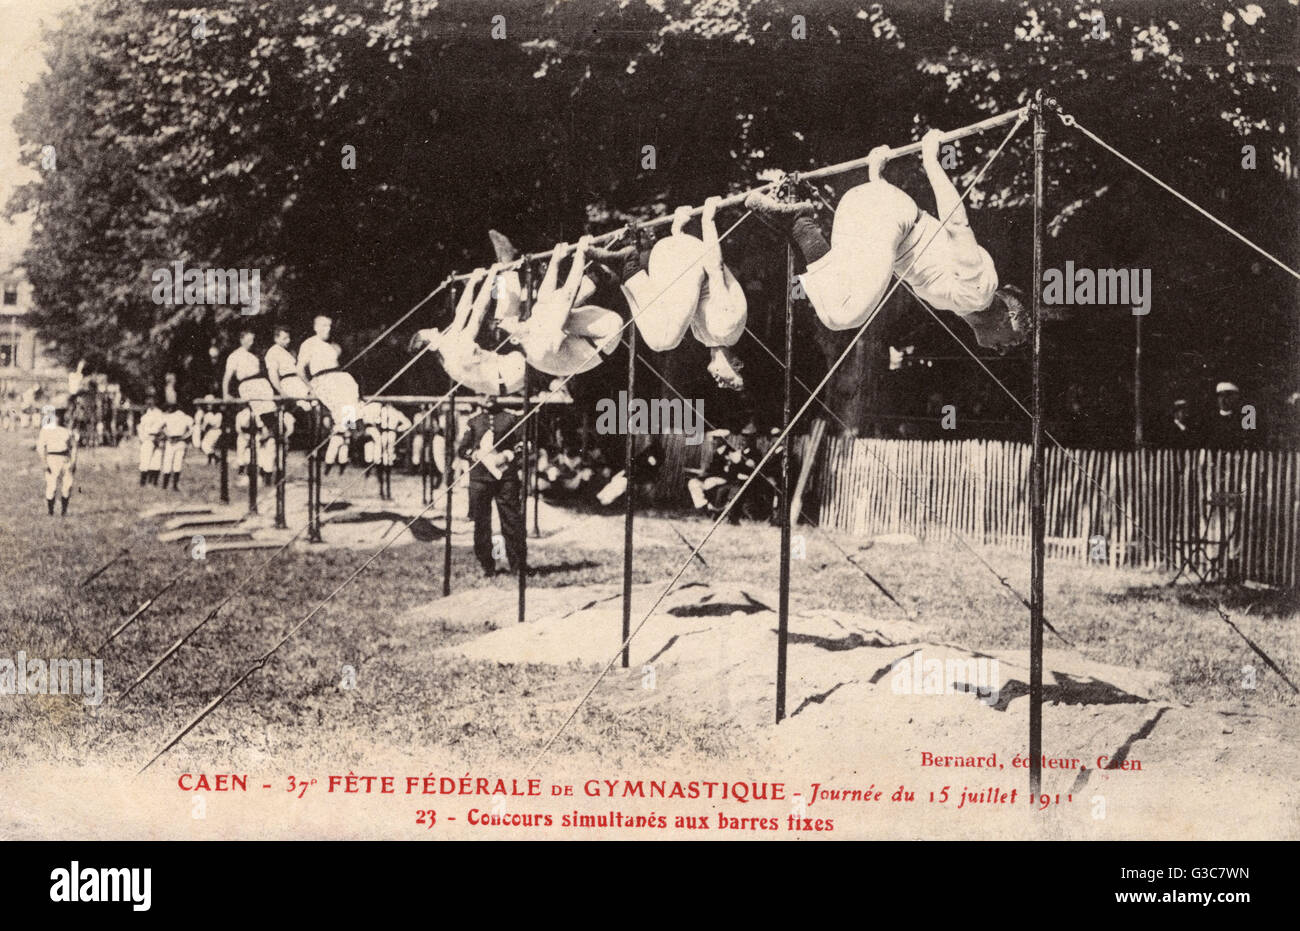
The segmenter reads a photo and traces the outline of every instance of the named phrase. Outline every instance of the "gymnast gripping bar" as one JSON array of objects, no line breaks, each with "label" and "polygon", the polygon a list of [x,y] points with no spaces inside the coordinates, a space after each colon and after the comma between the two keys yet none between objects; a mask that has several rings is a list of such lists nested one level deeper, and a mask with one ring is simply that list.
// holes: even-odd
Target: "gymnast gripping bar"
[{"label": "gymnast gripping bar", "polygon": [[[941,137],[941,144],[984,132],[1028,116],[1031,107],[1027,106],[993,116],[979,122],[943,133]],[[869,162],[867,156],[857,159],[798,173],[799,178],[815,180],[865,168]],[[773,181],[743,192],[723,197],[718,204],[719,208],[741,206],[749,194],[756,191],[766,191],[778,183]],[[500,272],[516,269],[526,264],[550,258],[553,250],[524,255],[520,258],[497,267]],[[919,141],[889,150],[886,161],[919,153],[922,145]],[[641,229],[650,229],[670,224],[675,220],[673,213],[639,223]],[[596,245],[614,238],[626,231],[627,225],[591,237],[592,244]],[[462,282],[471,278],[474,273],[449,276],[449,282]],[[689,216],[693,217],[702,213],[702,207],[692,207]],[[566,244],[571,251],[575,244]]]},{"label": "gymnast gripping bar", "polygon": [[[946,143],[977,134],[999,127],[1020,118],[1027,118],[1031,107],[1027,106],[994,116],[973,124],[943,133],[940,138],[940,144]],[[857,159],[805,172],[799,172],[799,178],[814,180],[864,168],[868,166],[868,157]],[[890,149],[885,161],[920,153],[922,144],[918,141],[899,147]]]}]

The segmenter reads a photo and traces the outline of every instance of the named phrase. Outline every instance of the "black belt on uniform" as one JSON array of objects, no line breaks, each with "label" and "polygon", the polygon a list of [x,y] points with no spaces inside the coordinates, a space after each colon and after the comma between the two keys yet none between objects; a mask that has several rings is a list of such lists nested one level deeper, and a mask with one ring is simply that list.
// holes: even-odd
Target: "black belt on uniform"
[{"label": "black belt on uniform", "polygon": [[57,451],[47,450],[45,454],[51,456],[69,456],[70,452],[67,450],[61,451]]},{"label": "black belt on uniform", "polygon": [[312,372],[310,376],[313,379],[317,378],[324,375],[342,371],[342,368],[335,366],[337,367],[330,368],[316,372]]},{"label": "black belt on uniform", "polygon": [[236,379],[236,387],[246,382],[256,380],[269,380],[266,374],[258,372],[258,374]]}]

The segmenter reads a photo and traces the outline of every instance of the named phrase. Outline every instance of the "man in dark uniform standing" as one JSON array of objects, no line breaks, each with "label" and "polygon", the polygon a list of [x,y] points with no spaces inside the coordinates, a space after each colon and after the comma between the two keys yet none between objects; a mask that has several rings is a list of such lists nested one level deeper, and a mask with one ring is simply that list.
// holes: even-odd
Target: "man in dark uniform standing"
[{"label": "man in dark uniform standing", "polygon": [[474,523],[474,552],[487,577],[496,573],[492,536],[492,503],[495,499],[511,573],[522,564],[525,530],[524,516],[521,510],[521,481],[519,471],[524,437],[522,428],[515,430],[520,418],[502,407],[496,398],[491,398],[484,409],[471,418],[458,452],[459,456],[472,462],[469,489],[470,516]]}]

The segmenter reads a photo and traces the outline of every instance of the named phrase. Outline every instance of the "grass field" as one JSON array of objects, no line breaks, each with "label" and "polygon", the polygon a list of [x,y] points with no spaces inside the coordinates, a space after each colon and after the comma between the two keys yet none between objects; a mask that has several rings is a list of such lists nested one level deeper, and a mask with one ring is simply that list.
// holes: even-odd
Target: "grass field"
[{"label": "grass field", "polygon": [[[168,769],[236,769],[269,761],[348,760],[378,748],[447,754],[464,761],[530,759],[590,685],[597,667],[504,664],[469,660],[434,651],[516,622],[512,612],[497,618],[440,613],[442,543],[438,541],[396,546],[383,554],[162,761]],[[50,763],[138,768],[188,719],[228,685],[369,554],[364,549],[294,547],[261,571],[266,553],[212,554],[103,653],[107,701],[95,710],[64,696],[0,699],[5,772]],[[157,523],[139,520],[140,509],[163,500],[216,501],[216,472],[192,457],[180,493],[136,486],[135,449],[84,451],[69,516],[45,516],[40,468],[27,435],[0,433],[0,561],[0,656],[82,657],[190,558],[187,546],[157,542]],[[1296,601],[1280,593],[1165,586],[1166,576],[1048,563],[1047,616],[1087,660],[1168,674],[1160,700],[1235,714],[1277,713],[1294,722],[1297,698],[1218,617],[1213,604],[1221,599],[1243,630],[1295,678],[1300,667]],[[981,650],[1025,648],[1027,614],[990,574],[959,548],[938,544],[867,547],[863,540],[839,539],[938,640]],[[686,754],[697,761],[743,755],[756,736],[741,724],[719,725],[706,707],[638,703],[611,675],[551,750],[624,765]],[[880,618],[901,614],[813,528],[804,527],[808,557],[793,564],[792,603]],[[774,527],[722,526],[703,552],[709,565],[689,567],[682,580],[776,588],[777,538]],[[611,549],[538,550],[529,590],[617,587],[622,573],[620,537]],[[121,702],[115,695],[228,591],[254,572],[254,582],[151,679]],[[657,545],[637,552],[637,582],[665,584],[689,554],[685,546]],[[481,579],[468,548],[456,549],[454,590],[515,587],[514,578]],[[1021,591],[1028,591],[1027,561],[1015,554],[987,550],[985,557]],[[78,582],[125,546],[128,554],[88,587]],[[673,523],[694,541],[708,524],[684,516]],[[1242,689],[1242,666],[1257,667],[1258,688]],[[356,670],[356,688],[339,688],[345,665]]]}]

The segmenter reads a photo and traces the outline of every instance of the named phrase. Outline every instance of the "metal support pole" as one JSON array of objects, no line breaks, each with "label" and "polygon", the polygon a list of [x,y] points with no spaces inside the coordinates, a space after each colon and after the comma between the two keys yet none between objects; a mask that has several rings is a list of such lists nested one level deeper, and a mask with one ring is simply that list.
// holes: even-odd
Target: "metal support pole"
[{"label": "metal support pole", "polygon": [[[630,646],[627,642],[630,635],[632,600],[634,509],[635,483],[633,479],[634,438],[630,427],[625,434],[625,475],[626,479],[625,504],[623,587],[622,622],[622,641],[624,645],[621,658],[622,668],[629,669],[630,657]],[[635,370],[637,338],[637,328],[633,325],[627,328],[628,359],[627,364],[627,409],[631,409],[635,388]]]},{"label": "metal support pole", "polygon": [[387,460],[389,456],[389,443],[391,438],[394,448],[396,441],[396,432],[387,428],[382,419],[377,430],[376,458],[379,472],[378,481],[380,488],[380,496],[382,500],[391,500],[391,472]]},{"label": "metal support pole", "polygon": [[287,441],[284,403],[276,400],[276,424],[274,477],[275,481],[275,517],[274,526],[278,529],[287,529],[285,509],[285,490],[287,471]]},{"label": "metal support pole", "polygon": [[[456,429],[456,389],[454,384],[448,395],[444,426],[445,437],[444,452],[445,524],[443,597],[450,596],[451,590],[453,507],[453,496]],[[455,287],[448,287],[446,299],[448,309],[454,317],[455,309]]]},{"label": "metal support pole", "polygon": [[453,389],[447,402],[445,421],[444,484],[445,492],[445,534],[443,596],[449,596],[451,592],[452,540],[452,493],[454,465],[454,448],[456,433],[455,390]]},{"label": "metal support pole", "polygon": [[[318,454],[315,467],[316,491],[314,500],[315,514],[315,521],[317,529],[317,534],[319,537],[322,522],[321,517],[323,510],[323,471],[325,463],[324,456]],[[323,424],[327,416],[326,411],[322,404],[317,402],[318,422]],[[325,451],[328,452],[328,444]]]},{"label": "metal support pole", "polygon": [[307,452],[305,480],[307,497],[306,505],[307,509],[308,537],[310,542],[313,510],[313,496],[315,492],[314,464],[316,455],[315,451],[317,440],[315,405],[313,401],[306,413],[304,426],[306,431]]},{"label": "metal support pole", "polygon": [[229,438],[232,434],[231,428],[232,422],[230,406],[223,404],[218,408],[222,411],[221,432],[219,443],[219,493],[221,504],[230,504],[229,483],[228,454]]},{"label": "metal support pole", "polygon": [[1043,155],[1046,130],[1043,109],[1043,95],[1041,90],[1036,92],[1032,110],[1034,119],[1033,140],[1033,190],[1032,315],[1032,446],[1030,470],[1031,541],[1029,754],[1030,760],[1030,795],[1036,797],[1041,791],[1042,745],[1043,655],[1044,571],[1045,526],[1041,372],[1041,310],[1042,296],[1044,177]]},{"label": "metal support pole", "polygon": [[[540,496],[538,480],[538,471],[535,463],[532,473],[533,525],[533,537],[540,537],[539,513],[540,503]],[[533,448],[537,457],[537,462],[540,462],[540,453],[543,439],[540,422],[541,414],[539,413],[533,420],[532,425],[534,432]]]},{"label": "metal support pole", "polygon": [[308,543],[322,543],[320,516],[321,468],[320,441],[322,413],[320,403],[313,400],[309,415],[310,431],[310,441],[307,476],[308,494]]},{"label": "metal support pole", "polygon": [[792,243],[787,243],[787,275],[785,295],[785,329],[783,395],[783,425],[785,438],[781,452],[781,518],[778,623],[778,647],[776,677],[776,699],[775,720],[778,725],[786,716],[786,694],[791,544],[789,483],[789,431],[791,419],[793,323],[794,254]]},{"label": "metal support pole", "polygon": [[420,431],[417,441],[420,445],[420,465],[422,496],[422,505],[430,505],[433,499],[432,476],[432,439],[433,435],[432,420],[434,413],[433,407],[429,405],[422,405],[420,411]]},{"label": "metal support pole", "polygon": [[[521,431],[523,444],[520,466],[521,470],[520,496],[521,522],[520,557],[518,568],[518,623],[524,623],[526,615],[527,555],[527,534],[526,525],[528,501],[529,451],[528,424],[525,424],[525,429]],[[523,415],[527,418],[530,402],[530,394],[526,376],[523,388]]]},{"label": "metal support pole", "polygon": [[393,469],[397,459],[397,448],[399,440],[399,431],[389,422],[386,435],[383,439],[383,444],[380,451],[383,462],[384,472],[385,495],[387,500],[393,500],[392,483]]},{"label": "metal support pole", "polygon": [[[527,532],[526,527],[528,500],[529,462],[529,410],[531,401],[526,368],[522,391],[524,428],[522,433],[520,498],[519,503],[521,510],[520,517],[521,523],[520,556],[518,569],[518,623],[524,623],[526,618],[527,554]],[[533,290],[532,283],[532,264],[525,266],[523,319],[528,319],[531,315]]]},{"label": "metal support pole", "polygon": [[260,476],[258,458],[258,433],[259,419],[254,413],[251,403],[248,407],[249,416],[248,437],[249,458],[246,477],[249,483],[248,506],[248,516],[258,515],[258,486],[260,482]]},{"label": "metal support pole", "polygon": [[1142,315],[1134,315],[1135,325],[1135,342],[1133,363],[1134,369],[1134,449],[1141,450],[1143,443],[1142,416],[1142,389],[1141,366],[1142,342]]}]

